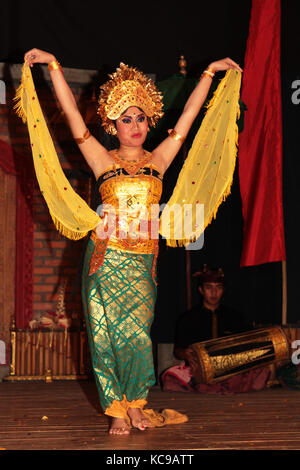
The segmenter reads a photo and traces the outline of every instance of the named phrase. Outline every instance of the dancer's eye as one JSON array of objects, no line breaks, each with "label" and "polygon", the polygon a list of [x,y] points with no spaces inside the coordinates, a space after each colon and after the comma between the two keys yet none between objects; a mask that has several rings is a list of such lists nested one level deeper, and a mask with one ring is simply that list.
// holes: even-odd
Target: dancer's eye
[{"label": "dancer's eye", "polygon": [[144,122],[145,121],[145,117],[146,116],[142,115],[140,116],[139,116],[137,120],[139,121],[137,122]]},{"label": "dancer's eye", "polygon": [[131,123],[131,119],[129,118],[124,118],[123,117],[122,122],[126,124],[130,124]]}]

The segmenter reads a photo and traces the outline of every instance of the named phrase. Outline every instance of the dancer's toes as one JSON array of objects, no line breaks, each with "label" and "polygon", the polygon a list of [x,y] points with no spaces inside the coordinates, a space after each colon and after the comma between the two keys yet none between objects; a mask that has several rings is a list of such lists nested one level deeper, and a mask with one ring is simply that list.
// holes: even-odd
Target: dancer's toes
[{"label": "dancer's toes", "polygon": [[109,434],[122,435],[128,435],[130,432],[130,428],[126,420],[122,418],[112,418],[112,420],[111,425],[109,430]]},{"label": "dancer's toes", "polygon": [[128,411],[128,415],[131,421],[131,424],[133,427],[143,431],[147,428],[151,426],[151,422],[143,415],[142,411],[138,408],[129,408]]}]

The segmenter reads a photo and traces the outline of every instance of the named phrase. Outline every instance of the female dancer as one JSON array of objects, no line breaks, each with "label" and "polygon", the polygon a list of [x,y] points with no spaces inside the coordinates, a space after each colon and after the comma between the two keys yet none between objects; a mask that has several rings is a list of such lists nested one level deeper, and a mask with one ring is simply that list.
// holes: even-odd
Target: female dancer
[{"label": "female dancer", "polygon": [[[69,124],[72,134],[97,181],[102,202],[110,209],[104,211],[105,215],[96,230],[92,232],[86,252],[82,286],[82,295],[86,318],[93,366],[101,405],[105,413],[111,417],[110,434],[129,434],[131,426],[143,430],[152,425],[144,409],[149,389],[155,382],[150,334],[156,296],[155,269],[158,241],[152,237],[148,230],[139,231],[141,224],[140,213],[143,208],[147,228],[151,222],[151,205],[158,204],[161,195],[163,175],[180,149],[182,143],[207,96],[215,72],[231,69],[241,71],[240,66],[228,58],[211,63],[188,99],[181,115],[174,128],[162,143],[150,153],[144,150],[143,146],[150,125],[154,125],[162,115],[162,100],[153,83],[137,70],[122,64],[101,89],[98,112],[105,130],[119,139],[119,148],[111,151],[106,150],[95,137],[90,134],[80,113],[73,95],[65,79],[60,65],[52,54],[38,49],[32,49],[25,54],[25,62],[31,67],[36,63],[47,64],[56,95]],[[111,211],[116,218],[114,230],[110,230]]]}]

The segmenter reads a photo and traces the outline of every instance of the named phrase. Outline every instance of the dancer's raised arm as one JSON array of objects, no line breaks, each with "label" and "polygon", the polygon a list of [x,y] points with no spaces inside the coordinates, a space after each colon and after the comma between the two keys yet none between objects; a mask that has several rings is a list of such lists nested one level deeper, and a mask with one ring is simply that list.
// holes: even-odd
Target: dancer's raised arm
[{"label": "dancer's raised arm", "polygon": [[184,107],[183,111],[170,135],[153,151],[154,158],[160,161],[164,168],[166,170],[178,152],[193,123],[206,99],[212,83],[212,80],[216,72],[231,69],[235,69],[241,72],[243,72],[239,65],[229,58],[227,58],[211,63],[207,68],[202,75],[197,85],[189,97]]},{"label": "dancer's raised arm", "polygon": [[66,81],[61,67],[53,54],[35,48],[30,50],[25,54],[24,59],[31,67],[36,63],[47,64],[48,66],[55,93],[66,118],[73,136],[78,144],[81,151],[88,164],[96,176],[104,170],[109,165],[110,159],[108,152],[98,141],[96,138],[90,135],[83,118],[79,110],[75,99],[71,89]]}]

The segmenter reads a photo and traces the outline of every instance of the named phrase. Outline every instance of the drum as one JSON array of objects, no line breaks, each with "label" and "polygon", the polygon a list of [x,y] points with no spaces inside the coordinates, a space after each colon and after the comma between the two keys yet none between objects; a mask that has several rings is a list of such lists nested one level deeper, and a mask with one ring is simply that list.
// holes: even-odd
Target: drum
[{"label": "drum", "polygon": [[191,345],[195,361],[192,362],[197,363],[196,370],[191,371],[197,382],[201,383],[210,384],[221,381],[229,377],[254,368],[262,367],[269,364],[289,360],[290,356],[289,341],[283,330],[279,327],[270,327],[224,337],[197,343]]}]

